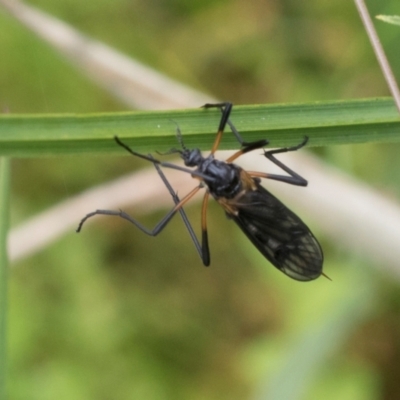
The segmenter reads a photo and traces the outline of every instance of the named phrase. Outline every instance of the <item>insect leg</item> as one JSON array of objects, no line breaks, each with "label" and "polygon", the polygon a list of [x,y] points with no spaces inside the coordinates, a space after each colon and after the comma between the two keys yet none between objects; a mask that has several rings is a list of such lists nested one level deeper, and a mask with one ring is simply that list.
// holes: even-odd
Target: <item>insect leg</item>
[{"label": "insect leg", "polygon": [[232,103],[226,102],[224,103],[218,103],[212,104],[208,103],[203,106],[203,108],[218,108],[221,110],[222,114],[218,130],[217,135],[211,150],[211,154],[214,154],[215,152],[218,148],[226,125],[233,106]]},{"label": "insect leg", "polygon": [[258,141],[252,142],[247,144],[244,148],[236,152],[225,161],[229,163],[230,163],[242,155],[250,151],[266,146],[269,142],[268,140],[260,140]]},{"label": "insect leg", "polygon": [[210,264],[210,256],[208,239],[207,222],[207,209],[209,196],[209,192],[206,192],[203,199],[202,208],[202,221],[201,225],[202,229],[202,257],[204,265],[207,266]]},{"label": "insect leg", "polygon": [[307,143],[309,139],[308,136],[305,136],[302,142],[297,145],[289,147],[274,149],[266,151],[265,150],[265,155],[267,158],[267,154],[275,154],[287,152],[296,151],[305,146]]},{"label": "insect leg", "polygon": [[[203,108],[220,108],[222,115],[218,132],[223,131],[227,123],[235,137],[240,144],[240,145],[246,147],[260,142],[262,141],[250,142],[245,142],[238,131],[233,124],[229,119],[230,114],[233,106],[232,103],[227,102],[223,103],[218,103],[212,104],[208,103],[203,106]],[[222,136],[222,132],[221,136],[214,151],[215,151],[218,146]],[[269,144],[267,140],[265,140],[265,144]],[[213,149],[215,147],[215,143],[214,145]]]},{"label": "insect leg", "polygon": [[[200,244],[184,210],[182,206],[178,210],[186,227],[197,250],[205,266],[209,266],[210,260],[208,248],[208,242],[205,251],[204,245],[200,245]],[[177,194],[173,189],[166,177],[159,166],[160,165],[154,164],[156,169],[158,173],[173,199],[175,204],[179,204],[180,200]],[[204,236],[202,241],[204,243]]]},{"label": "insect leg", "polygon": [[300,186],[307,186],[308,182],[301,176],[274,157],[274,154],[277,154],[286,152],[295,151],[305,146],[308,141],[308,137],[306,135],[303,141],[299,144],[295,146],[265,151],[264,152],[265,157],[289,174],[290,176],[286,176],[271,174],[265,174],[264,177],[261,172],[259,176],[254,173],[248,172],[253,176],[257,176],[284,182],[287,183]]},{"label": "insect leg", "polygon": [[188,201],[197,193],[201,186],[198,186],[190,192],[181,200],[175,205],[173,209],[169,211],[166,215],[152,230],[148,229],[128,214],[121,210],[117,211],[113,210],[103,210],[99,209],[87,214],[80,222],[76,231],[80,232],[84,223],[86,222],[86,220],[96,215],[103,215],[118,216],[124,219],[133,224],[143,232],[150,236],[155,236],[160,233],[176,213]]},{"label": "insect leg", "polygon": [[[243,146],[247,146],[253,143],[258,143],[256,142],[245,142],[236,128],[230,120],[228,118],[227,122],[232,132],[242,147]],[[269,142],[267,141],[266,141],[267,143]]]},{"label": "insect leg", "polygon": [[146,155],[133,151],[129,146],[124,143],[115,135],[114,138],[118,145],[122,147],[130,153],[135,156],[151,162],[155,165],[157,165],[181,171],[203,179],[207,178],[209,180],[213,180],[213,178],[207,175],[205,175],[200,172],[187,168],[167,162],[163,162],[154,158],[150,155]]}]

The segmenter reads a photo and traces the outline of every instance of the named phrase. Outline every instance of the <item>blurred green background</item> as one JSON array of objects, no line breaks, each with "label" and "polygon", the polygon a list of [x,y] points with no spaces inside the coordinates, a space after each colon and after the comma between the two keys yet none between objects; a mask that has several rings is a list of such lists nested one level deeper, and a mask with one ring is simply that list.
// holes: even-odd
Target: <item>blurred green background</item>
[{"label": "blurred green background", "polygon": [[[72,232],[36,255],[14,264],[9,277],[9,391],[11,400],[34,399],[244,399],[400,399],[400,299],[398,282],[320,235],[318,224],[307,221],[323,245],[326,259],[323,269],[334,281],[322,278],[308,285],[292,281],[268,264],[224,215],[219,206],[210,201],[209,220],[212,266],[204,269],[181,221],[176,220],[156,239],[148,237],[117,218],[100,218],[79,236]],[[353,2],[346,0],[332,2],[316,0],[223,0],[115,1],[39,0],[30,3],[96,38],[172,77],[216,97],[238,104],[289,102],[387,96],[388,92]],[[9,15],[0,12],[0,106],[14,113],[78,113],[128,110],[93,84]],[[73,157],[12,160],[12,226],[89,187],[140,168],[145,164],[132,158],[83,155]],[[399,146],[374,144],[317,149],[319,156],[394,196],[400,195]],[[376,26],[395,73],[400,78],[399,28],[376,21]],[[369,0],[370,14],[400,14],[398,0]],[[154,215],[138,216],[145,225],[151,227],[165,214],[164,209]],[[190,219],[199,222],[200,206],[195,204],[186,208]]]}]

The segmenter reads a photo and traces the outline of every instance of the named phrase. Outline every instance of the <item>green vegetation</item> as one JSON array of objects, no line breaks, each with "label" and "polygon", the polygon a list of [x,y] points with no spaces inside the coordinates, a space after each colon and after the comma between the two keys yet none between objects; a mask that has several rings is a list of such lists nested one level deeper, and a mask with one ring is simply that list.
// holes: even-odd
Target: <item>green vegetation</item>
[{"label": "green vegetation", "polygon": [[6,390],[7,351],[6,331],[7,313],[8,279],[7,245],[7,240],[9,217],[9,199],[10,177],[10,171],[9,160],[3,156],[0,160],[0,398],[6,398]]},{"label": "green vegetation", "polygon": [[[334,282],[322,278],[311,284],[295,283],[278,272],[260,256],[215,203],[210,203],[209,218],[212,266],[204,269],[179,218],[157,238],[149,238],[117,218],[100,218],[78,236],[74,231],[39,253],[13,265],[9,273],[8,324],[8,388],[10,400],[85,399],[188,399],[300,399],[309,398],[365,400],[400,397],[398,382],[400,376],[398,310],[400,302],[398,281],[383,275],[366,260],[347,253],[319,233],[318,225],[311,226],[322,242],[326,260],[324,269]],[[276,145],[292,143],[298,136],[309,135],[319,156],[392,195],[400,194],[399,126],[391,101],[383,98],[388,93],[352,2],[250,2],[242,0],[145,2],[120,0],[111,2],[66,0],[60,1],[35,0],[30,3],[62,19],[90,35],[194,87],[236,104],[233,120],[243,135],[268,137]],[[188,146],[210,147],[219,113],[199,109],[168,112],[133,113],[103,92],[7,14],[0,13],[2,54],[7,55],[0,65],[0,105],[12,114],[0,117],[0,154],[11,156],[11,226],[87,188],[144,166],[142,161],[123,156],[110,138],[117,133],[140,151],[163,151],[175,145],[175,121],[181,128]],[[381,23],[379,32],[395,72],[400,70],[397,28]],[[375,0],[370,13],[389,13],[397,4],[396,0]],[[165,211],[146,216],[127,209],[147,226],[154,226]],[[200,217],[199,205],[195,203],[186,209],[197,230]],[[232,135],[226,135],[223,146],[233,148]],[[258,123],[265,113],[270,124]]]},{"label": "green vegetation", "polygon": [[[86,115],[3,116],[0,120],[0,152],[5,155],[22,156],[60,155],[65,154],[92,153],[108,151],[115,153],[119,150],[112,139],[115,134],[124,139],[130,139],[129,143],[135,150],[144,152],[156,149],[164,151],[177,146],[177,141],[173,121],[179,121],[180,130],[184,132],[186,146],[190,148],[197,147],[205,150],[211,148],[220,116],[219,110],[212,112],[200,109],[182,111],[117,113]],[[393,142],[400,141],[400,123],[397,111],[391,99],[374,99],[340,102],[328,102],[320,104],[307,104],[272,106],[260,105],[236,107],[232,118],[241,122],[236,126],[247,141],[253,141],[268,137],[272,144],[277,147],[295,143],[301,138],[307,135],[310,139],[309,146],[321,146],[333,144],[344,144],[372,142]],[[237,147],[237,142],[233,135],[227,134],[219,149],[233,149]]]}]

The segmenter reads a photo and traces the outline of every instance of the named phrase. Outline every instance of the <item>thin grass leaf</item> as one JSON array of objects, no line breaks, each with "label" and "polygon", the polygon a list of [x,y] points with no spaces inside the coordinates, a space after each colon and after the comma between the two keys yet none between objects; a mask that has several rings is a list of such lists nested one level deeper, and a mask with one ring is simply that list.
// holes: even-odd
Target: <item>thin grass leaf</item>
[{"label": "thin grass leaf", "polygon": [[[187,148],[197,147],[203,150],[209,149],[213,142],[220,117],[219,110],[196,109],[149,112],[138,112],[74,115],[5,115],[0,117],[0,155],[24,157],[32,156],[122,151],[115,144],[113,137],[117,135],[137,151],[146,152],[158,150],[164,151],[177,146],[176,135],[176,123],[181,128]],[[310,138],[309,145],[313,146],[373,142],[391,142],[400,141],[400,121],[392,99],[377,99],[338,101],[319,103],[276,105],[256,105],[235,107],[231,119],[247,141],[251,141],[268,138],[273,146],[284,146],[297,143],[306,135]],[[237,142],[232,135],[226,135],[220,149],[237,148]]]},{"label": "thin grass leaf", "polygon": [[9,160],[3,157],[0,160],[0,399],[6,399],[6,367],[7,363],[6,350],[7,345],[6,334],[7,304],[7,272],[8,268],[7,255],[7,240],[8,226],[9,204],[9,169],[10,171]]}]

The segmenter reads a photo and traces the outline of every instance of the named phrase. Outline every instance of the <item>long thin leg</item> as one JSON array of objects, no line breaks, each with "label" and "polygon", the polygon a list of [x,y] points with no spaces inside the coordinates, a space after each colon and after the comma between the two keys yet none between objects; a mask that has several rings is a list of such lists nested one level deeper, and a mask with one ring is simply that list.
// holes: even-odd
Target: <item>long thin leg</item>
[{"label": "long thin leg", "polygon": [[222,138],[223,133],[233,106],[232,103],[226,102],[224,103],[216,103],[214,104],[208,103],[203,106],[203,108],[218,108],[221,110],[222,114],[216,138],[213,145],[211,150],[211,154],[214,154],[218,148]]},{"label": "long thin leg", "polygon": [[[307,181],[301,176],[274,157],[274,154],[278,154],[284,152],[295,151],[306,145],[309,137],[305,137],[305,139],[298,145],[286,148],[275,149],[267,151],[264,151],[264,155],[272,162],[279,167],[289,174],[290,176],[271,174],[255,171],[246,171],[250,176],[275,180],[299,186],[307,186]],[[229,164],[242,155],[250,151],[263,147],[269,142],[261,140],[256,142],[252,142],[242,149],[238,151],[226,160]]]},{"label": "long thin leg", "polygon": [[[197,250],[205,266],[209,266],[209,256],[208,259],[208,264],[207,262],[207,258],[204,257],[204,249],[197,238],[195,233],[182,206],[179,210],[178,210],[186,227]],[[175,204],[175,205],[179,204],[180,200],[177,194],[172,187],[164,174],[158,164],[154,164],[155,167],[164,184],[167,188]]]},{"label": "long thin leg", "polygon": [[287,152],[296,151],[303,147],[307,144],[308,140],[308,136],[305,136],[303,141],[299,144],[295,146],[283,148],[264,151],[264,156],[276,165],[282,169],[290,175],[290,177],[281,176],[281,175],[268,174],[267,178],[276,180],[295,185],[302,186],[307,186],[308,182],[301,176],[273,156],[276,154]]},{"label": "long thin leg", "polygon": [[225,102],[221,103],[208,103],[203,106],[203,108],[220,108],[222,115],[220,122],[219,129],[218,127],[217,137],[212,148],[211,153],[212,155],[216,151],[222,138],[222,134],[227,124],[230,127],[232,132],[241,146],[248,146],[259,142],[245,142],[238,131],[229,119],[230,114],[232,110],[233,105],[229,102]]},{"label": "long thin leg", "polygon": [[244,141],[240,134],[233,124],[229,119],[230,114],[233,106],[232,103],[226,102],[222,103],[208,103],[203,106],[203,108],[220,108],[222,115],[219,126],[217,136],[211,151],[212,155],[216,151],[222,138],[222,134],[227,124],[228,125],[240,145],[246,148],[246,152],[250,151],[256,148],[262,147],[268,144],[270,142],[267,140],[261,140],[253,142],[248,142]]},{"label": "long thin leg", "polygon": [[298,186],[307,186],[308,182],[302,177],[294,172],[295,171],[290,170],[293,174],[292,176],[288,176],[272,174],[265,173],[257,171],[246,171],[251,177],[255,177],[269,179],[278,181]]},{"label": "long thin leg", "polygon": [[206,192],[203,199],[202,208],[202,216],[201,220],[202,236],[202,257],[204,265],[207,266],[210,264],[210,255],[208,238],[207,223],[207,209],[209,197],[209,192]]},{"label": "long thin leg", "polygon": [[133,224],[143,232],[150,236],[156,236],[161,232],[176,213],[187,202],[197,193],[201,186],[198,186],[190,192],[172,208],[158,224],[151,230],[143,226],[143,225],[128,214],[121,210],[117,211],[113,210],[103,210],[99,209],[87,214],[80,222],[76,231],[80,232],[84,223],[86,222],[86,220],[96,215],[105,215],[118,216],[124,219]]},{"label": "long thin leg", "polygon": [[[76,231],[80,232],[86,220],[96,215],[105,215],[118,216],[128,221],[136,226],[143,232],[151,236],[155,236],[161,232],[173,217],[177,211],[179,212],[195,246],[199,255],[202,260],[204,265],[207,266],[210,264],[210,258],[207,240],[204,240],[204,233],[203,236],[202,242],[205,242],[205,247],[200,244],[183,208],[183,205],[194,196],[201,187],[199,186],[195,188],[181,201],[175,192],[158,164],[154,162],[154,165],[158,173],[173,199],[175,206],[156,226],[152,231],[146,228],[136,220],[122,210],[118,211],[110,210],[97,210],[86,215],[81,221]],[[153,158],[150,154],[149,156],[150,162]]]},{"label": "long thin leg", "polygon": [[174,169],[191,174],[192,175],[200,178],[209,180],[213,180],[213,178],[207,175],[205,175],[197,171],[187,168],[183,167],[167,162],[163,162],[156,159],[151,156],[146,155],[138,153],[132,150],[129,146],[124,143],[116,136],[114,136],[115,141],[122,147],[130,153],[135,156],[151,162],[156,165],[162,166],[168,168]]},{"label": "long thin leg", "polygon": [[225,161],[229,164],[242,155],[248,152],[261,148],[265,146],[269,143],[268,140],[261,140],[253,142],[252,142],[247,145],[243,148],[236,152]]},{"label": "long thin leg", "polygon": [[[246,146],[251,144],[253,142],[245,142],[238,131],[230,120],[228,118],[227,122],[232,132],[240,144],[242,146]],[[268,142],[267,139],[266,141]]]},{"label": "long thin leg", "polygon": [[[216,139],[212,148],[212,155],[216,150],[221,140],[226,124],[228,124],[238,141],[243,147],[226,160],[229,164],[242,155],[253,150],[266,146],[270,142],[267,140],[260,140],[252,142],[244,142],[234,125],[228,120],[232,109],[232,103],[219,103],[211,104],[207,103],[202,107],[207,108],[211,108],[215,107],[221,109],[222,115]],[[295,146],[264,151],[264,156],[291,176],[287,176],[251,171],[247,171],[251,176],[271,179],[299,186],[307,186],[308,182],[301,176],[274,157],[274,154],[278,154],[284,152],[295,151],[305,146],[308,141],[308,137],[305,137],[301,143]]]}]

